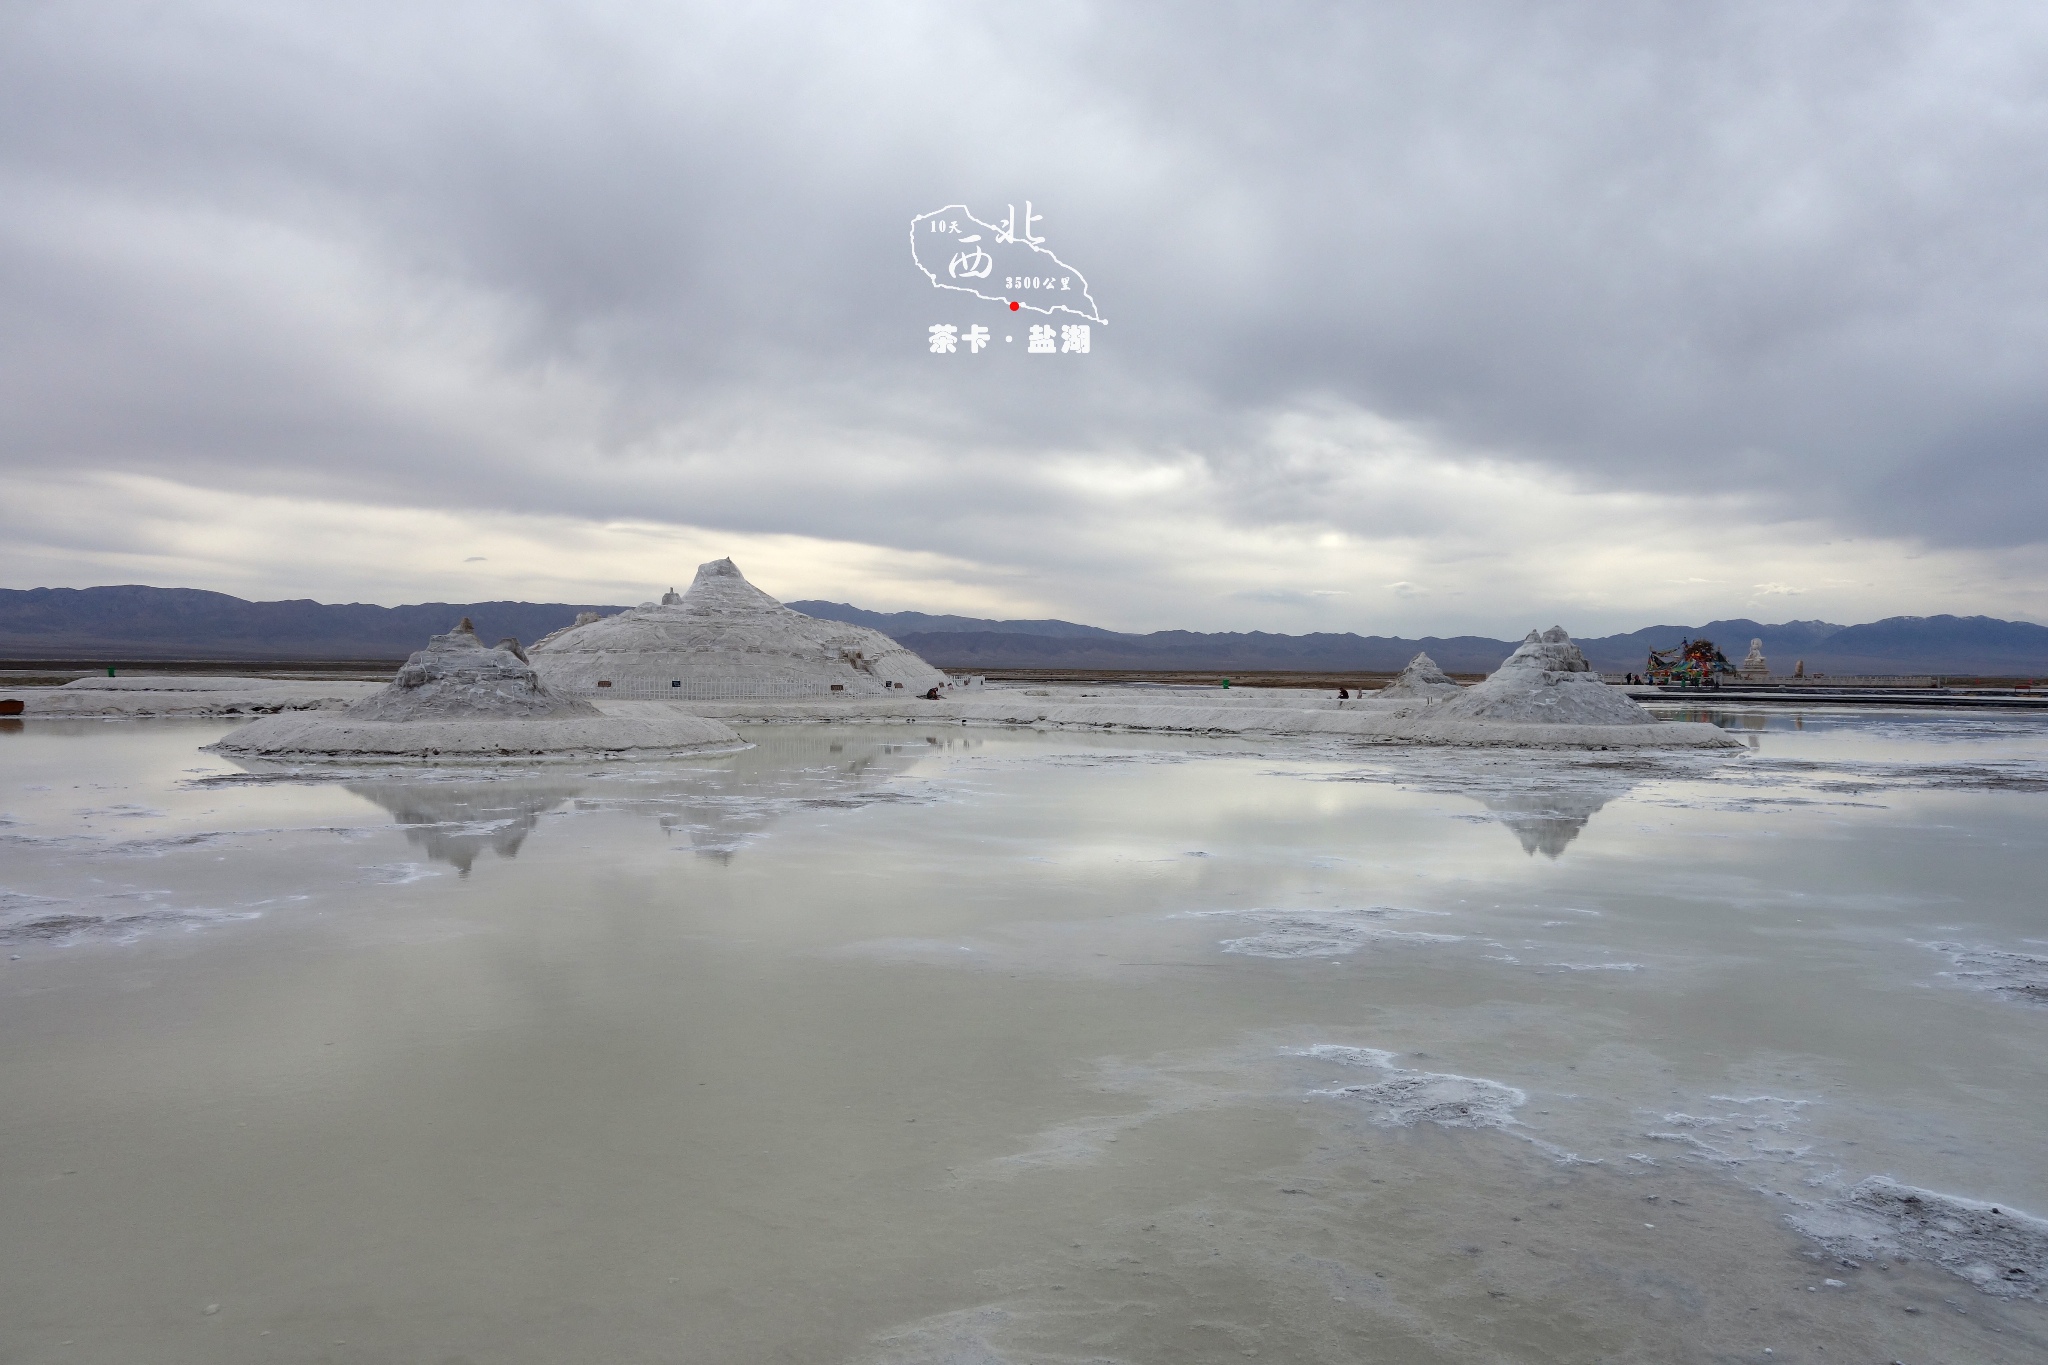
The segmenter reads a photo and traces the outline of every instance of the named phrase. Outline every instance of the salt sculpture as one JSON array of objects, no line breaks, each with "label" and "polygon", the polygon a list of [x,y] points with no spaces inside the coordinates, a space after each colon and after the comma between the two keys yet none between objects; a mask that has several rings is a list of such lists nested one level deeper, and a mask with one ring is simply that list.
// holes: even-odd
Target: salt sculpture
[{"label": "salt sculpture", "polygon": [[542,679],[557,692],[588,697],[603,683],[609,697],[666,699],[834,696],[880,696],[901,688],[918,695],[950,684],[943,673],[880,632],[846,623],[816,619],[790,609],[749,583],[729,558],[700,565],[691,587],[621,613],[569,627],[535,642],[529,654]]},{"label": "salt sculpture", "polygon": [[1559,626],[1542,633],[1532,630],[1498,670],[1480,683],[1430,709],[1430,720],[1467,720],[1518,723],[1602,725],[1641,725],[1655,723],[1656,718],[1618,689],[1604,684],[1566,632]]}]

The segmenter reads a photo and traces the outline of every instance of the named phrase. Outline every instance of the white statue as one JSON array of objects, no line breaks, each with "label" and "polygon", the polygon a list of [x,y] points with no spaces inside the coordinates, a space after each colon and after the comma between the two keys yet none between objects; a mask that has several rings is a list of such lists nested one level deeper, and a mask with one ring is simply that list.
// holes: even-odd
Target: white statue
[{"label": "white statue", "polygon": [[1770,670],[1767,660],[1762,652],[1760,639],[1752,639],[1749,650],[1739,669],[1739,676],[1746,681],[1758,681],[1769,680]]}]

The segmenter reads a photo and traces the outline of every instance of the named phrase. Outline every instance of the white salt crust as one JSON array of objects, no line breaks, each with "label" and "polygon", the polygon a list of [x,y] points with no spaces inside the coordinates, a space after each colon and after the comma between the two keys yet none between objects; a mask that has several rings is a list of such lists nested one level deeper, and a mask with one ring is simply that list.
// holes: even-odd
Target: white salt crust
[{"label": "white salt crust", "polygon": [[490,760],[536,758],[658,758],[730,751],[747,747],[734,731],[718,721],[676,713],[661,717],[579,717],[390,721],[328,716],[278,715],[251,722],[207,749],[232,757],[293,761],[369,759]]},{"label": "white salt crust", "polygon": [[1369,1084],[1349,1086],[1311,1093],[1365,1102],[1373,1106],[1381,1123],[1403,1127],[1425,1122],[1448,1128],[1510,1129],[1520,1125],[1514,1111],[1526,1104],[1529,1096],[1518,1088],[1483,1078],[1420,1071],[1397,1066],[1393,1054],[1384,1050],[1325,1044],[1309,1048],[1304,1055],[1353,1066],[1368,1067],[1386,1073],[1387,1079]]},{"label": "white salt crust", "polygon": [[1960,984],[1993,992],[2008,1000],[2048,1005],[2048,956],[1949,942],[1934,942],[1925,946],[1948,955],[1956,966],[1949,975]]},{"label": "white salt crust", "polygon": [[1986,1293],[2000,1297],[2039,1299],[2048,1283],[2048,1221],[2010,1207],[1905,1185],[1884,1177],[1872,1177],[1858,1183],[1841,1196],[1791,1216],[1793,1225],[1837,1254],[1850,1257],[1917,1256],[1930,1259]]},{"label": "white salt crust", "polygon": [[219,692],[264,690],[294,687],[300,685],[290,680],[223,675],[203,676],[140,676],[110,677],[87,676],[61,685],[66,695],[84,692],[146,691],[151,692]]},{"label": "white salt crust", "polygon": [[341,710],[378,692],[382,685],[374,682],[334,680],[284,680],[224,677],[203,679],[139,676],[109,679],[85,679],[59,687],[7,690],[4,694],[24,701],[24,715],[53,718],[204,718],[270,714],[295,711]]}]

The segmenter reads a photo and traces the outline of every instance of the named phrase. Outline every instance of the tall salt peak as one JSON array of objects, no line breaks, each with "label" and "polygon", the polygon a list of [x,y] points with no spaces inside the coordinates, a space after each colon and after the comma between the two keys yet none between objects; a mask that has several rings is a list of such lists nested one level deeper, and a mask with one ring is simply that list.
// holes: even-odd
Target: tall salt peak
[{"label": "tall salt peak", "polygon": [[1419,652],[1404,668],[1394,681],[1375,695],[1387,699],[1436,700],[1460,695],[1464,689],[1444,672],[1426,652]]},{"label": "tall salt peak", "polygon": [[[729,557],[701,564],[688,591],[675,600],[675,604],[690,614],[710,616],[744,616],[766,612],[783,614],[809,620],[750,583]],[[676,595],[672,592],[662,600],[666,604]]]},{"label": "tall salt peak", "polygon": [[1656,718],[1621,691],[1604,684],[1569,635],[1559,626],[1544,631],[1531,630],[1520,645],[1489,678],[1430,709],[1431,718],[1541,724],[1633,725],[1654,723]]},{"label": "tall salt peak", "polygon": [[546,687],[515,638],[506,637],[494,647],[484,645],[466,616],[449,633],[431,637],[426,649],[413,653],[389,686],[345,710],[351,718],[387,721],[595,716],[601,713],[590,703],[557,695]]}]

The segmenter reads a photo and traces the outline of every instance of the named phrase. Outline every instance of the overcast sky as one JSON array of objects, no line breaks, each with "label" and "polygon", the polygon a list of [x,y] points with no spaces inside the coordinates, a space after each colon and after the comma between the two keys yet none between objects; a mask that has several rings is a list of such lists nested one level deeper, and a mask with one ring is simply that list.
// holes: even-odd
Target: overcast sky
[{"label": "overcast sky", "polygon": [[[1948,611],[2048,619],[2048,6],[2011,4],[935,5],[107,4],[20,2],[0,14],[0,587],[146,583],[319,600],[643,600],[726,553],[774,595],[976,615],[1060,616],[1114,627],[1505,634],[1556,621],[1581,634],[1726,616],[1847,620]],[[1046,245],[1085,274],[1103,314],[1087,354],[1028,354],[1025,315],[932,287],[910,258],[910,219],[954,202],[989,220],[1030,201]],[[987,352],[930,353],[933,323],[991,328]]]}]

